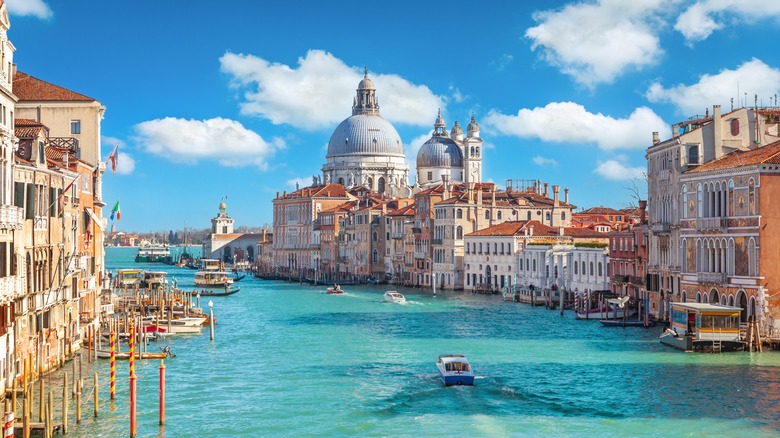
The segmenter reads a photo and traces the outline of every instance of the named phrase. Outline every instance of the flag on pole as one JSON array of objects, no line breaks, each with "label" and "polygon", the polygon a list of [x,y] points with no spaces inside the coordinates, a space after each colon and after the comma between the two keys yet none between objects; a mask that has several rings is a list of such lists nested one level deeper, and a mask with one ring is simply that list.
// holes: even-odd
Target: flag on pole
[{"label": "flag on pole", "polygon": [[112,174],[114,174],[116,170],[118,155],[118,144],[113,150],[109,156],[106,162],[107,165],[110,160],[111,164]]},{"label": "flag on pole", "polygon": [[[72,182],[65,187],[59,196],[58,203],[58,207],[61,215],[63,211],[65,203],[65,197],[70,189],[71,189],[80,178],[81,174],[79,173],[73,180]],[[71,194],[71,199],[75,198]]]},{"label": "flag on pole", "polygon": [[115,215],[117,220],[121,220],[121,215],[119,201],[117,201],[114,206],[111,212],[110,219],[114,220]]}]

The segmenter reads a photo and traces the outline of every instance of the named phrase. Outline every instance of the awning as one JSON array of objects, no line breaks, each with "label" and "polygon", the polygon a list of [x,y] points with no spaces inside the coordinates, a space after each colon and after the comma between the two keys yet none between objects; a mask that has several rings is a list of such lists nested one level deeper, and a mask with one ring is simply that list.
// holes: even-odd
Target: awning
[{"label": "awning", "polygon": [[100,218],[93,212],[91,208],[85,206],[85,210],[92,219],[97,226],[102,230],[100,231],[104,231],[104,229],[103,220]]}]

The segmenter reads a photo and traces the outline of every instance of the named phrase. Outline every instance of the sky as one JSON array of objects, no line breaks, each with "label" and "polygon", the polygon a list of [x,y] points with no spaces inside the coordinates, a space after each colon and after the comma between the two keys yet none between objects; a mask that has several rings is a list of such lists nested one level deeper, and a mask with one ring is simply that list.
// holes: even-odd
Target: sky
[{"label": "sky", "polygon": [[17,49],[13,57],[19,71],[94,98],[106,107],[100,148],[105,159],[116,145],[119,152],[117,173],[105,172],[102,197],[109,207],[119,200],[122,220],[112,221],[118,231],[137,232],[209,227],[223,199],[236,226],[257,227],[272,223],[272,201],[279,193],[310,185],[324,164],[328,140],[338,124],[350,115],[355,91],[365,69],[376,86],[381,115],[400,133],[412,175],[420,146],[429,138],[439,109],[450,130],[456,119],[464,127],[474,115],[484,138],[483,179],[505,187],[507,180],[540,180],[569,189],[569,200],[579,210],[597,206],[622,208],[636,203],[636,194],[646,198],[646,151],[656,130],[662,140],[672,137],[671,125],[721,106],[724,113],[741,106],[776,106],[780,88],[780,2],[773,0],[613,0],[569,1],[460,0],[413,2],[317,1],[271,2],[248,0],[203,1],[5,0],[12,25],[7,35]]}]

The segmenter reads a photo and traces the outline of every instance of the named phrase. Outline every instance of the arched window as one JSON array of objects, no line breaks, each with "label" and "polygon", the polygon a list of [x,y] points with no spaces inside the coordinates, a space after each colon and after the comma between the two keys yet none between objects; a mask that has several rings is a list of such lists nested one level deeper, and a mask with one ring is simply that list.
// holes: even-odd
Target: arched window
[{"label": "arched window", "polygon": [[740,122],[738,118],[735,118],[730,121],[730,127],[731,135],[733,136],[737,136],[739,135],[740,127]]},{"label": "arched window", "polygon": [[503,212],[499,211],[497,213],[497,219],[500,220],[502,219],[502,213]]},{"label": "arched window", "polygon": [[567,213],[563,212],[561,214],[561,220],[564,221],[566,220],[566,214]]},{"label": "arched window", "polygon": [[374,231],[372,236],[372,240],[375,242],[379,241],[378,240],[378,233],[375,231]]},{"label": "arched window", "polygon": [[[687,188],[685,184],[683,184],[681,197],[682,199],[682,206],[681,204],[682,216],[684,218],[688,218],[688,197]],[[662,218],[658,218],[656,219],[660,219]]]},{"label": "arched window", "polygon": [[729,180],[728,187],[728,195],[727,199],[728,205],[728,216],[732,218],[735,214],[734,205],[735,205],[734,196],[734,182],[733,180]]},{"label": "arched window", "polygon": [[459,239],[463,239],[463,228],[462,226],[458,226],[456,230],[456,238]]},{"label": "arched window", "polygon": [[488,210],[489,211],[485,211],[485,219],[489,220],[490,218],[490,211]]},{"label": "arched window", "polygon": [[529,210],[527,213],[527,220],[531,220],[532,218],[532,214]]},{"label": "arched window", "polygon": [[476,149],[476,153],[475,157],[479,157],[480,153],[480,149],[477,145]]},{"label": "arched window", "polygon": [[755,180],[751,178],[748,183],[748,189],[749,211],[748,209],[750,215],[754,215],[757,214],[756,201],[755,184]]},{"label": "arched window", "polygon": [[578,263],[575,262],[573,265],[574,270],[574,274],[577,275],[578,273]]},{"label": "arched window", "polygon": [[462,219],[463,215],[462,209],[457,209],[457,219]]},{"label": "arched window", "polygon": [[373,179],[372,177],[368,177],[367,179],[367,183],[369,188],[372,189],[374,188],[373,183]]},{"label": "arched window", "polygon": [[598,265],[598,276],[602,276],[602,262],[599,262]]},{"label": "arched window", "polygon": [[698,184],[697,189],[697,216],[695,216],[699,218],[703,217],[703,189],[701,184]]},{"label": "arched window", "polygon": [[593,276],[594,274],[594,264],[591,260],[590,265],[590,275]]},{"label": "arched window", "polygon": [[339,177],[341,178],[338,178],[338,184],[343,185],[344,185],[344,181],[343,177]]},{"label": "arched window", "polygon": [[381,176],[378,180],[378,184],[377,191],[380,193],[384,193],[385,191],[385,179],[382,177]]},{"label": "arched window", "polygon": [[586,275],[586,265],[585,261],[582,261],[581,264],[581,271],[582,275]]},{"label": "arched window", "polygon": [[372,255],[372,259],[373,263],[378,263],[378,251],[375,249],[374,248]]}]

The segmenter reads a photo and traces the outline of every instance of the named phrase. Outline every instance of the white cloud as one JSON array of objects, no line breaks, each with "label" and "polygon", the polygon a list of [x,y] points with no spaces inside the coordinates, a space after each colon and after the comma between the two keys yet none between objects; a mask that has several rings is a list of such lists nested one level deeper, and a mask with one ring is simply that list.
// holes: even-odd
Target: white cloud
[{"label": "white cloud", "polygon": [[538,165],[538,166],[547,167],[557,167],[559,163],[554,159],[550,158],[546,158],[541,156],[536,156],[532,158],[532,162]]},{"label": "white cloud", "polygon": [[118,156],[116,164],[117,166],[116,173],[123,175],[128,175],[132,174],[135,168],[135,160],[128,154],[122,152],[118,152]]},{"label": "white cloud", "polygon": [[559,68],[564,73],[573,77],[579,83],[591,88],[599,83],[609,83],[628,70],[639,70],[657,62],[663,53],[657,33],[660,25],[655,20],[674,0],[599,0],[595,2],[572,3],[559,10],[551,11],[537,11],[533,16],[538,25],[526,30],[525,36],[533,41],[532,50],[540,49],[540,56],[548,63]]},{"label": "white cloud", "polygon": [[780,2],[774,1],[757,2],[749,0],[702,0],[694,3],[677,18],[674,28],[684,36],[689,44],[705,40],[715,31],[728,26],[735,28],[756,22],[763,19],[774,18],[780,18]]},{"label": "white cloud", "polygon": [[589,113],[582,105],[571,102],[553,102],[544,107],[537,107],[533,109],[521,109],[517,115],[504,115],[494,110],[489,112],[485,120],[486,125],[502,134],[526,138],[537,138],[544,141],[566,143],[580,143],[594,144],[603,150],[624,149],[644,149],[649,145],[652,131],[662,132],[668,125],[648,107],[637,108],[628,118],[618,119],[600,114]]},{"label": "white cloud", "polygon": [[7,9],[10,14],[20,16],[33,16],[42,19],[47,19],[51,17],[53,13],[47,4],[42,0],[6,0]]},{"label": "white cloud", "polygon": [[643,179],[646,171],[646,167],[630,167],[626,162],[626,157],[619,157],[616,159],[599,162],[597,167],[593,172],[609,180],[624,180]]},{"label": "white cloud", "polygon": [[190,164],[194,164],[201,160],[212,160],[229,167],[238,167],[252,165],[265,170],[268,166],[267,159],[277,151],[285,147],[284,141],[278,137],[268,142],[255,132],[245,128],[239,122],[222,118],[216,118],[205,120],[190,120],[168,117],[139,123],[135,127],[137,134],[135,141],[148,152],[164,157],[171,161]]},{"label": "white cloud", "polygon": [[512,62],[514,57],[510,54],[502,54],[498,59],[491,62],[490,65],[494,67],[497,71],[501,71],[505,70],[508,66]]},{"label": "white cloud", "polygon": [[[305,57],[299,58],[297,68],[271,62],[252,55],[227,53],[220,58],[221,70],[231,76],[234,87],[245,90],[241,110],[243,114],[265,118],[276,124],[288,124],[298,128],[310,130],[330,128],[351,114],[351,108],[358,84],[363,77],[363,69],[349,66],[331,54],[320,50],[309,50]],[[397,75],[370,73],[369,77],[375,85],[382,116],[392,122],[422,126],[428,125],[430,119],[434,117],[438,108],[444,109],[444,99],[433,94],[425,85],[416,85]]]},{"label": "white cloud", "polygon": [[730,107],[729,103],[731,98],[737,98],[734,107],[741,107],[745,105],[743,92],[748,94],[748,105],[752,107],[754,100],[754,95],[758,95],[759,99],[768,99],[776,94],[780,93],[780,70],[771,67],[756,58],[744,63],[735,70],[729,70],[725,69],[714,75],[702,75],[697,83],[688,86],[681,84],[669,88],[665,88],[658,82],[651,84],[645,96],[649,101],[657,103],[667,102],[677,106],[682,113],[688,115],[704,113],[706,109],[715,104],[719,104],[726,108]]}]

